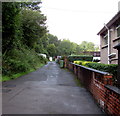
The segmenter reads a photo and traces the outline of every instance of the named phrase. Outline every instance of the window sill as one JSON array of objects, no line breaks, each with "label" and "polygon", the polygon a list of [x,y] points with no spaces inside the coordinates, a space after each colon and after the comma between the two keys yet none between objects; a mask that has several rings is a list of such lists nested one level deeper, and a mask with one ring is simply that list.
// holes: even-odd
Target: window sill
[{"label": "window sill", "polygon": [[103,49],[108,47],[108,44],[101,47]]},{"label": "window sill", "polygon": [[111,58],[110,61],[114,61],[118,60],[118,58]]},{"label": "window sill", "polygon": [[114,42],[120,39],[120,35],[119,37],[117,37],[112,41]]}]

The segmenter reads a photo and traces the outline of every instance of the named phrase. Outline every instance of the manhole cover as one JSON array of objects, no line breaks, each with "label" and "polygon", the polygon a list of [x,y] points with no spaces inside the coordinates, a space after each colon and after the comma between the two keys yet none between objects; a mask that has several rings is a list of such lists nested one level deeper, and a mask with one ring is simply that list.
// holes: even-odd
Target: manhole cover
[{"label": "manhole cover", "polygon": [[3,94],[4,93],[7,93],[11,91],[11,89],[2,89]]},{"label": "manhole cover", "polygon": [[15,85],[6,85],[3,87],[9,87],[12,88],[17,86]]}]

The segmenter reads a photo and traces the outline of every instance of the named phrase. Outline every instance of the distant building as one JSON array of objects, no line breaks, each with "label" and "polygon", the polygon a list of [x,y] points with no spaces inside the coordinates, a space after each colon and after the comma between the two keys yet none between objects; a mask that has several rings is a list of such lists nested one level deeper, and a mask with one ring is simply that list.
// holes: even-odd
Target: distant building
[{"label": "distant building", "polygon": [[82,54],[87,55],[92,55],[94,57],[100,57],[100,51],[86,51],[82,52]]},{"label": "distant building", "polygon": [[118,11],[118,12],[105,26],[100,30],[98,34],[100,37],[100,47],[101,55],[100,53],[101,57],[101,63],[110,64],[117,64],[118,62],[118,51],[116,49],[112,48],[120,43],[120,11]]},{"label": "distant building", "polygon": [[100,61],[100,51],[83,51],[85,52],[81,52],[80,54],[85,55],[89,55],[93,56],[93,60],[91,61],[98,62]]}]

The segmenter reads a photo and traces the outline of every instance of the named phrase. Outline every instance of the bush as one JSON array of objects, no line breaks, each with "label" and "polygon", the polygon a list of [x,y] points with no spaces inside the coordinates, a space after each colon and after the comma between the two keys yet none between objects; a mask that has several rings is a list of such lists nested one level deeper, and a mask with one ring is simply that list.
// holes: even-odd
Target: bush
[{"label": "bush", "polygon": [[86,63],[86,66],[91,68],[95,68],[94,69],[106,72],[110,72],[108,73],[113,74],[113,75],[116,79],[117,75],[117,69],[118,65],[116,64],[109,64],[95,63]]},{"label": "bush", "polygon": [[29,50],[27,47],[26,49],[23,45],[23,47],[18,49],[19,48],[15,48],[8,53],[4,56],[3,57],[3,61],[2,74],[5,75],[11,76],[11,75],[23,72],[26,72],[32,69],[36,69],[38,67],[42,64],[45,64],[47,61],[47,59],[41,56],[38,56],[36,52],[33,50]]},{"label": "bush", "polygon": [[72,56],[68,56],[68,60],[71,62],[80,60],[85,61],[92,61],[93,60],[93,56],[87,55],[70,55]]},{"label": "bush", "polygon": [[98,70],[111,73],[112,74],[116,75],[117,71],[117,69],[118,65],[116,64],[106,64],[98,63],[87,61],[74,61],[75,64],[83,65],[84,66]]},{"label": "bush", "polygon": [[74,61],[75,64],[77,64],[81,65],[86,66],[87,63],[91,63],[91,61]]},{"label": "bush", "polygon": [[110,73],[111,74],[113,74],[113,79],[116,80],[117,75],[117,71],[118,65],[116,64],[106,64],[98,63],[87,61],[74,61],[75,64],[83,65],[84,66],[98,70]]}]

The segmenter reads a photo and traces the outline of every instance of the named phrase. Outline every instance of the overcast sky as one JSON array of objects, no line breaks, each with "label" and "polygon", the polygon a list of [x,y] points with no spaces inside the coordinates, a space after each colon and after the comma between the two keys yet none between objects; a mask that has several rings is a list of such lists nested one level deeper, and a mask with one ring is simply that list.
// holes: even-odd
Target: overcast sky
[{"label": "overcast sky", "polygon": [[120,1],[120,0],[42,0],[42,7],[41,9],[43,13],[47,16],[47,23],[48,29],[51,34],[55,35],[60,39],[68,39],[73,42],[75,42],[79,44],[83,41],[86,41],[93,42],[97,45],[101,44],[100,43],[99,37],[97,34],[104,25],[104,23],[107,23],[118,11],[118,1]]}]

